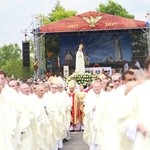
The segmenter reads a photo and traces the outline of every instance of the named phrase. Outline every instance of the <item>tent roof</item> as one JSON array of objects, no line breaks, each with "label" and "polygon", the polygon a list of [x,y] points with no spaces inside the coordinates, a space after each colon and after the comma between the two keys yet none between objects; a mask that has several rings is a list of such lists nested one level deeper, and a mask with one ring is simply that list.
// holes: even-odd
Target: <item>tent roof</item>
[{"label": "tent roof", "polygon": [[69,32],[73,32],[92,31],[109,30],[113,30],[130,29],[134,29],[145,28],[146,26],[146,22],[122,17],[117,16],[109,14],[94,11],[90,11],[88,12],[74,16],[60,20],[56,22],[53,22],[47,25],[43,26],[42,25],[39,29],[39,32],[44,33],[54,33]]}]

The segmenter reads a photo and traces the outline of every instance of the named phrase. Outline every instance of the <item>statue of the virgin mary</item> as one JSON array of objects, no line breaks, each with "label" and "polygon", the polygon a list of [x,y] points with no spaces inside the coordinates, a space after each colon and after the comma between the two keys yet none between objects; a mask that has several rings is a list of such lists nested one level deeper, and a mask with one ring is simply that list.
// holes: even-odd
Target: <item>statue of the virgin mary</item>
[{"label": "statue of the virgin mary", "polygon": [[84,73],[85,71],[85,64],[83,52],[83,43],[80,43],[79,46],[78,50],[76,54],[76,59],[75,72],[78,73]]}]

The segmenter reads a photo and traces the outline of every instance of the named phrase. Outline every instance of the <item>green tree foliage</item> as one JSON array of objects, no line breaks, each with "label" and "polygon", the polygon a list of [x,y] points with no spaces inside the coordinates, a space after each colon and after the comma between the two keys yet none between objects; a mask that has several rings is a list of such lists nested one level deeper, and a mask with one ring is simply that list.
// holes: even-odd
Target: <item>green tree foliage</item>
[{"label": "green tree foliage", "polygon": [[11,58],[12,60],[12,58],[15,59],[21,58],[21,50],[17,44],[12,45],[14,44],[12,44],[8,44],[10,45],[5,45],[2,47],[0,47],[0,66],[1,66],[5,65],[7,61]]},{"label": "green tree foliage", "polygon": [[12,76],[12,75],[16,78],[26,79],[30,77],[32,77],[33,73],[33,69],[32,66],[27,68],[23,67],[22,62],[21,50],[17,44],[12,44],[8,45],[4,45],[3,47],[0,47],[0,70],[4,70],[8,75],[8,76]]},{"label": "green tree foliage", "polygon": [[64,10],[66,9],[62,6],[61,5],[59,0],[57,0],[57,2],[54,8],[51,13],[48,14],[48,16],[41,16],[43,17],[43,21],[44,25],[49,24],[51,22],[53,22],[64,19],[64,18],[68,18],[72,16],[75,16],[76,15],[76,11],[72,10]]},{"label": "green tree foliage", "polygon": [[9,77],[13,76],[17,79],[19,78],[24,80],[32,77],[33,75],[33,71],[32,67],[23,67],[22,62],[22,60],[20,59],[9,59],[4,66],[3,65],[0,69],[6,72]]},{"label": "green tree foliage", "polygon": [[127,10],[123,8],[120,4],[116,3],[112,0],[109,0],[108,3],[109,4],[102,4],[104,3],[99,4],[99,8],[97,8],[97,11],[110,14],[123,17],[130,18],[134,18],[134,15],[130,14],[128,13],[130,12],[125,11]]}]

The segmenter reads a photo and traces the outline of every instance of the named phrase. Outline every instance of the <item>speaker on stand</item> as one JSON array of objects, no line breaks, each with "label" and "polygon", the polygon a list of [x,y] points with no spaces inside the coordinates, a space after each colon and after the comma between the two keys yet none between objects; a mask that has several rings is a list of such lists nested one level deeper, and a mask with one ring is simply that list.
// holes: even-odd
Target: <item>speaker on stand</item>
[{"label": "speaker on stand", "polygon": [[28,41],[24,41],[26,42],[22,42],[22,52],[23,62],[23,66],[28,67],[30,66],[30,45]]}]

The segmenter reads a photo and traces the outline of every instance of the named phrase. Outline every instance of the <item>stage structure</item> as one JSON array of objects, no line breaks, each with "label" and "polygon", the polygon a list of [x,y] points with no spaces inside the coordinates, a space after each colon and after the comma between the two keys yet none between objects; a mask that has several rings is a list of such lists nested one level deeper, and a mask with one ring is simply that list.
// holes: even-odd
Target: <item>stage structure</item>
[{"label": "stage structure", "polygon": [[[133,57],[133,45],[135,45],[133,38],[133,34],[136,33],[142,34],[144,29],[146,31],[146,22],[136,20],[117,16],[112,15],[93,11],[91,11],[68,18],[42,26],[37,29],[36,36],[38,40],[36,40],[38,58],[40,63],[39,66],[42,66],[43,61],[45,61],[45,66],[46,67],[42,67],[47,71],[55,73],[63,72],[63,66],[68,66],[71,74],[75,69],[76,52],[77,52],[79,44],[82,42],[84,46],[83,49],[85,64],[86,67],[93,67],[96,63],[101,67],[113,67],[121,64],[125,60],[130,62]],[[42,51],[40,48],[41,41],[44,37],[44,50],[45,60],[42,60]],[[42,39],[40,38],[42,35]]]}]

